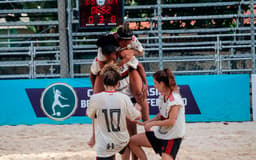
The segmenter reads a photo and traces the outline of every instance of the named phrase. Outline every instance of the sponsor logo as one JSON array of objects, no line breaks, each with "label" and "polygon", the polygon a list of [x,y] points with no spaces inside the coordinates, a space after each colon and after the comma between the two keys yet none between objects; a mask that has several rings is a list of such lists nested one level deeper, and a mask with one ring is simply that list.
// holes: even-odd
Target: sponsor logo
[{"label": "sponsor logo", "polygon": [[[89,104],[89,99],[90,97],[93,93],[93,91],[91,87],[83,87],[81,88],[73,88],[77,96],[77,107],[75,113],[71,116],[85,116],[86,114],[86,109]],[[29,88],[25,89],[32,106],[35,113],[36,117],[47,117],[45,113],[43,111],[41,107],[40,101],[41,97],[42,94],[45,89],[43,88]]]},{"label": "sponsor logo", "polygon": [[[89,101],[90,97],[93,93],[93,91],[91,87],[83,87],[79,88],[74,88],[72,93],[67,92],[71,94],[76,92],[77,98],[77,107],[72,115],[71,113],[70,116],[78,116],[82,117],[86,115],[86,110],[89,104]],[[184,102],[185,106],[185,113],[188,114],[201,114],[200,110],[198,106],[190,88],[189,85],[179,85],[180,89],[180,92]],[[47,115],[43,110],[41,106],[40,101],[41,98],[43,93],[46,89],[42,89],[28,88],[26,92],[37,117],[46,117]],[[158,107],[158,98],[159,94],[157,90],[157,89],[152,86],[149,86],[148,93],[147,101],[149,105],[150,109],[150,114],[156,114],[159,112]],[[65,107],[63,108],[55,106],[55,116],[52,115],[53,111],[52,107],[54,99],[53,95],[53,85],[52,87],[48,86],[52,89],[48,91],[51,92],[52,96],[48,96],[53,98],[49,101],[48,112],[47,112],[51,117],[60,119],[59,118],[57,114],[58,114],[56,109],[61,110],[67,109],[70,107]],[[66,105],[72,105],[72,103],[70,104],[69,100],[65,100],[60,98],[61,104]],[[63,93],[67,93],[64,91],[60,90],[62,96],[68,98],[70,97]],[[62,115],[62,111],[60,114]],[[68,86],[71,88],[73,87]],[[57,89],[56,86],[55,89]]]},{"label": "sponsor logo", "polygon": [[[201,113],[197,104],[190,88],[189,85],[179,85],[181,95],[183,99],[185,107],[185,113],[188,114],[201,114]],[[158,96],[160,95],[156,88],[152,87],[154,86],[149,86],[148,90],[148,94],[147,101],[149,103],[150,109],[150,114],[156,114],[159,112],[158,105]]]},{"label": "sponsor logo", "polygon": [[77,97],[75,92],[73,88],[67,84],[65,83],[54,83],[47,87],[42,93],[40,100],[40,105],[42,110],[46,116],[52,119],[57,121],[61,121],[66,119],[73,115],[73,114],[76,110],[77,106]]}]

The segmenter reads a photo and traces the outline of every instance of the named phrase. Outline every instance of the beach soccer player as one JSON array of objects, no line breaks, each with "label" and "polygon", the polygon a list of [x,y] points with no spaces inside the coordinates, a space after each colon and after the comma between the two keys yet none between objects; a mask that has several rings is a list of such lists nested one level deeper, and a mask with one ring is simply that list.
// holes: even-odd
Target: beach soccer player
[{"label": "beach soccer player", "polygon": [[[136,57],[144,55],[144,50],[141,43],[138,40],[133,34],[133,33],[129,28],[128,22],[123,25],[118,27],[117,32],[113,33],[109,35],[105,36],[97,41],[98,50],[97,59],[100,68],[102,68],[107,62],[108,64],[107,59],[103,52],[102,47],[108,43],[113,43],[113,45],[117,45],[118,46],[117,51],[117,58],[119,58],[117,62],[116,62],[118,66],[122,67],[129,62]],[[133,68],[135,67],[130,67],[129,69],[130,87],[134,97],[136,100],[136,102],[140,104],[142,108],[142,120],[145,121],[149,119],[149,107],[146,99],[147,95],[148,84],[146,78],[146,76],[144,68],[141,63],[138,63],[136,69]],[[103,89],[103,88],[100,84],[96,83],[94,84],[95,88],[97,92]],[[112,40],[113,38],[114,36],[114,40]]]},{"label": "beach soccer player", "polygon": [[[131,85],[130,81],[131,81],[129,72],[131,69],[135,70],[140,67],[142,67],[143,66],[139,65],[138,66],[139,62],[135,56],[133,56],[132,59],[125,64],[120,67],[120,69],[122,77],[119,83],[117,90],[118,91],[130,97],[130,98],[135,105],[136,101],[131,90]],[[99,39],[99,41],[97,41],[97,45],[101,46],[103,53],[106,58],[106,62],[110,63],[114,63],[116,60],[117,56],[116,51],[116,47],[115,42],[112,42],[115,36],[111,35],[107,35],[106,37],[102,37],[106,39],[105,40]],[[99,64],[99,62],[96,57],[93,62],[91,66],[91,72],[90,76],[91,82],[95,92],[96,94],[104,90],[99,88],[103,87],[103,84],[102,75],[100,74],[101,70]],[[136,123],[131,122],[128,118],[127,120],[127,125],[130,136],[137,134],[137,128]],[[93,135],[91,138],[88,143],[89,146],[93,147],[95,143],[95,135],[93,131]],[[136,78],[138,79],[133,79],[133,81],[138,81],[142,79]],[[94,129],[94,121],[92,125]],[[136,83],[131,83],[134,84]],[[135,85],[134,88],[136,87]]]},{"label": "beach soccer player", "polygon": [[105,91],[91,96],[89,105],[87,109],[87,114],[90,118],[94,119],[95,129],[95,146],[96,150],[97,160],[114,160],[116,153],[121,153],[123,159],[129,159],[129,150],[128,145],[130,137],[127,128],[126,121],[126,117],[132,121],[136,119],[138,120],[141,118],[140,107],[136,108],[132,103],[129,97],[126,95],[116,91],[118,84],[121,79],[121,75],[119,71],[119,67],[113,64],[107,64],[102,70],[103,81],[104,83]]},{"label": "beach soccer player", "polygon": [[[160,155],[163,160],[173,160],[175,159],[181,143],[182,139],[185,134],[185,110],[183,101],[178,89],[174,76],[169,69],[164,69],[157,72],[153,74],[153,79],[156,89],[160,92],[159,103],[159,113],[152,119],[148,121],[144,122],[137,122],[144,126],[146,132],[142,133],[132,136],[130,141],[129,146],[133,153],[141,160],[146,160],[147,158],[145,153],[141,147],[152,147],[156,153],[160,154]],[[154,127],[152,132],[151,129],[152,127]]]}]

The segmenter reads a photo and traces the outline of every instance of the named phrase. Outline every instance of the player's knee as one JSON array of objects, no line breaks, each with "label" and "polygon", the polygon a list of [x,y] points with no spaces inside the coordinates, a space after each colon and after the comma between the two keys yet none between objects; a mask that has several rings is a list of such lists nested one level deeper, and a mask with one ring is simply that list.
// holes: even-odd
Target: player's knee
[{"label": "player's knee", "polygon": [[142,104],[145,99],[144,93],[141,91],[137,91],[139,92],[136,92],[134,96],[137,102],[137,103]]},{"label": "player's knee", "polygon": [[134,137],[132,136],[131,136],[128,146],[130,147],[134,145],[135,141]]},{"label": "player's knee", "polygon": [[135,142],[137,140],[136,137],[137,139],[136,135],[134,135],[130,137],[131,141],[131,142]]},{"label": "player's knee", "polygon": [[171,155],[164,153],[162,153],[162,157],[161,155],[162,160],[173,160],[173,157]]}]

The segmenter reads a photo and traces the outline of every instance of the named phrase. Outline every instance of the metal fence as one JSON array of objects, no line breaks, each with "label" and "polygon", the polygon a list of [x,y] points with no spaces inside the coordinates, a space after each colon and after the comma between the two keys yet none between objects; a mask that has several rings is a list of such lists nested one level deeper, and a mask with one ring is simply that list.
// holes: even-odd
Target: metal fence
[{"label": "metal fence", "polygon": [[[171,68],[175,74],[212,74],[255,73],[255,14],[253,13],[255,9],[255,4],[254,0],[246,1],[210,2],[204,3],[185,3],[167,4],[163,1],[157,0],[153,4],[141,5],[128,5],[127,0],[125,7],[125,21],[129,22],[131,27],[134,29],[134,33],[142,43],[145,49],[145,55],[139,58],[140,62],[144,65],[146,72],[149,75],[160,69],[167,67]],[[58,26],[58,8],[56,0],[9,0],[7,1],[0,1],[0,9],[4,6],[9,7],[0,10],[0,79],[13,78],[33,78],[60,77],[60,48]],[[63,66],[68,68],[70,73],[70,77],[82,77],[89,76],[90,66],[97,50],[95,45],[96,39],[108,31],[81,30],[79,27],[78,13],[79,9],[79,0],[66,0],[67,16],[67,36],[69,59],[69,65]],[[198,8],[205,8],[206,10],[213,7],[226,8],[232,7],[236,8],[235,13],[222,14],[210,13],[187,15],[167,15],[173,10],[188,10],[192,12]],[[183,26],[189,23],[198,23],[201,21],[217,21],[219,20],[230,20],[235,23],[231,26],[224,25],[189,27]],[[5,21],[6,17],[12,17],[13,14],[20,14],[19,20],[11,21]],[[133,15],[137,12],[143,15],[147,15],[142,18]],[[46,5],[49,8],[44,8],[44,3],[51,3],[50,7]],[[179,22],[179,27],[173,27],[174,22]],[[20,4],[24,5],[19,8],[11,8]]]}]

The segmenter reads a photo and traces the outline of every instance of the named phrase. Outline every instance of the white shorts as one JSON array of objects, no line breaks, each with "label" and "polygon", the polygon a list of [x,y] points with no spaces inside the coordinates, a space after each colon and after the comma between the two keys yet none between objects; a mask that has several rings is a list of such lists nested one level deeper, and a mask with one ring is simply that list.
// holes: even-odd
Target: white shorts
[{"label": "white shorts", "polygon": [[120,79],[119,85],[117,91],[119,91],[126,95],[130,97],[133,97],[132,94],[130,87],[129,74],[129,67],[134,68],[132,69],[137,69],[137,67],[139,63],[139,62],[135,56],[133,56],[131,60],[121,67],[121,73],[124,78],[121,81]]},{"label": "white shorts", "polygon": [[96,57],[93,61],[92,66],[91,64],[90,70],[93,75],[98,75],[99,71],[100,73],[100,67],[97,59]]},{"label": "white shorts", "polygon": [[130,97],[133,97],[132,94],[130,87],[129,78],[129,76],[126,77],[119,81],[119,84],[117,90],[118,91]]}]

